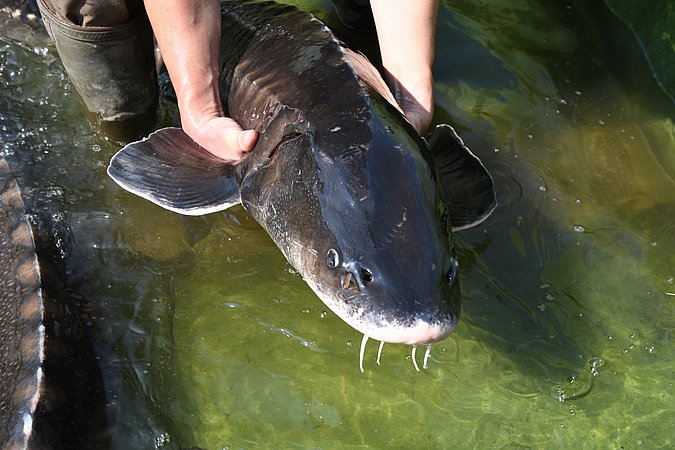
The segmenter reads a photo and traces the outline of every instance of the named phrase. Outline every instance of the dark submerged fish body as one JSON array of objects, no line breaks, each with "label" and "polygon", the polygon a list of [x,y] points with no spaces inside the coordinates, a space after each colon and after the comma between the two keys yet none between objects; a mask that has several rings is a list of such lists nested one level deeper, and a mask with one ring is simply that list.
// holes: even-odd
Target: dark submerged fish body
[{"label": "dark submerged fish body", "polygon": [[31,439],[35,411],[42,393],[44,380],[43,373],[45,334],[44,319],[44,307],[39,270],[32,231],[28,221],[19,189],[5,160],[0,157],[0,442],[4,448],[25,448]]},{"label": "dark submerged fish body", "polygon": [[[110,448],[109,429],[106,419],[106,401],[99,363],[92,350],[87,331],[81,320],[78,305],[82,300],[68,282],[65,264],[54,242],[54,227],[50,212],[35,208],[35,195],[23,196],[16,179],[27,180],[32,177],[21,170],[21,178],[15,179],[7,161],[0,155],[0,448],[5,449],[89,449]],[[14,1],[0,0],[0,31],[11,54],[14,46],[43,46],[49,41],[34,1],[24,0]],[[11,135],[18,130],[10,111],[2,136]],[[0,137],[1,146],[19,152],[25,148]]]},{"label": "dark submerged fish body", "polygon": [[496,206],[491,178],[477,158],[470,153],[448,125],[438,127],[426,143],[404,118],[375,68],[363,56],[347,48],[322,22],[295,8],[268,3],[231,2],[223,5],[221,95],[230,115],[245,127],[261,131],[258,143],[245,161],[236,166],[225,163],[194,144],[180,129],[161,129],[142,141],[128,145],[113,157],[108,172],[122,187],[178,213],[198,215],[218,211],[239,203],[263,226],[286,257],[329,308],[364,335],[386,342],[417,344],[444,339],[456,326],[461,308],[456,259],[449,234],[448,215],[454,229],[469,227],[484,220]]}]

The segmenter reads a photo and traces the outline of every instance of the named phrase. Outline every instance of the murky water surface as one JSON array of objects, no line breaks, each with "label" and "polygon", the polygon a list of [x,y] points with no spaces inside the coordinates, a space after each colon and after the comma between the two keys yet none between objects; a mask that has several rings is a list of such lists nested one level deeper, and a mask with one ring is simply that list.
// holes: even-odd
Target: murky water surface
[{"label": "murky water surface", "polygon": [[[183,218],[136,198],[117,187],[105,174],[106,163],[119,147],[89,126],[52,46],[16,22],[3,22],[0,38],[0,151],[15,167],[32,213],[44,218],[68,271],[64,276],[89,306],[82,313],[103,371],[113,448],[336,448],[341,447],[478,448],[672,448],[675,284],[675,105],[658,87],[631,33],[598,2],[458,1],[444,3],[439,20],[437,60],[437,122],[451,122],[495,176],[500,206],[486,225],[457,234],[463,291],[463,317],[457,330],[447,341],[434,345],[427,371],[415,372],[407,346],[385,345],[380,366],[376,364],[377,344],[367,347],[364,374],[357,367],[360,336],[324,307],[280,254],[265,232],[240,208],[200,218]],[[328,1],[304,1],[301,6],[333,21]],[[163,104],[164,124],[175,122],[175,107]]]}]

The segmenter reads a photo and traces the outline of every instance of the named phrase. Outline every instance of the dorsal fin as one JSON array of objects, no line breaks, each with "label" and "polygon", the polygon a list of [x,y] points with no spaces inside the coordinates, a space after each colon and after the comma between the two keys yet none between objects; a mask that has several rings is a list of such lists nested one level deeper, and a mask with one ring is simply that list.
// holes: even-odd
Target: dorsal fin
[{"label": "dorsal fin", "polygon": [[452,231],[457,231],[475,226],[487,219],[497,206],[493,179],[481,162],[464,144],[453,128],[445,123],[437,126],[427,138],[428,143],[433,155],[438,175],[439,183],[443,196],[448,206],[450,222]]}]

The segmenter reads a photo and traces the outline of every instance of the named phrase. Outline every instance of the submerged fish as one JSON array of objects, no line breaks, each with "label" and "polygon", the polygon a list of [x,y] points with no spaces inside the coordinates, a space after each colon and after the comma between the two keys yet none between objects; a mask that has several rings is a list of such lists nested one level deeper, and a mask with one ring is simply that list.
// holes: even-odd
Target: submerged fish
[{"label": "submerged fish", "polygon": [[321,300],[344,321],[368,337],[389,343],[422,344],[443,340],[456,326],[461,311],[458,267],[450,235],[451,231],[472,226],[486,219],[496,206],[492,179],[478,159],[465,146],[449,125],[439,125],[427,140],[422,139],[404,117],[377,70],[364,56],[348,48],[319,20],[292,7],[271,3],[227,2],[223,5],[221,53],[221,96],[229,114],[244,127],[259,130],[260,139],[246,160],[237,165],[228,164],[203,150],[178,128],[163,128],[141,141],[130,144],[113,157],[107,172],[120,186],[165,208],[182,214],[197,215],[220,211],[239,203],[256,219]]},{"label": "submerged fish", "polygon": [[43,391],[43,373],[45,333],[44,318],[44,306],[39,269],[31,227],[28,222],[18,186],[11,173],[5,159],[0,157],[0,442],[4,448],[25,448],[31,440],[35,411]]}]

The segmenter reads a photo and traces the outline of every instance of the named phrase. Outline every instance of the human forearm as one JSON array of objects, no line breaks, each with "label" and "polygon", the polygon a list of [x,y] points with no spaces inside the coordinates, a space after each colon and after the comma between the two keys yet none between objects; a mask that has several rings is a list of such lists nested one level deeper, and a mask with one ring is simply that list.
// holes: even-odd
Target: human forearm
[{"label": "human forearm", "polygon": [[438,0],[370,0],[376,25],[383,65],[386,72],[385,77],[396,98],[411,122],[420,133],[424,132],[429,125],[433,114],[433,82],[432,67],[434,58],[436,22],[439,4]]},{"label": "human forearm", "polygon": [[212,153],[226,160],[234,162],[239,162],[246,152],[251,150],[257,138],[257,133],[251,130],[242,132],[241,128],[234,120],[224,117],[219,94],[219,77],[220,31],[221,23],[219,0],[145,0],[145,5],[164,61],[176,92],[183,129],[192,139]]},{"label": "human forearm", "polygon": [[200,113],[223,114],[217,88],[219,56],[220,17],[218,0],[177,0],[169,2],[165,0],[145,0],[146,7],[153,29],[178,98],[182,121],[199,121],[192,117],[183,117],[185,113],[196,114]]}]

